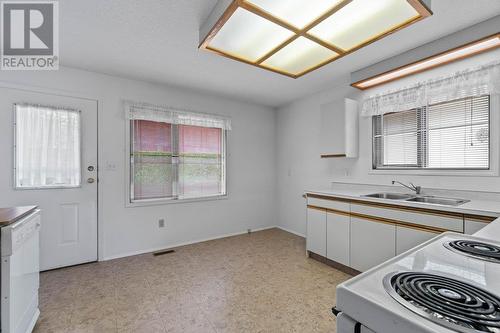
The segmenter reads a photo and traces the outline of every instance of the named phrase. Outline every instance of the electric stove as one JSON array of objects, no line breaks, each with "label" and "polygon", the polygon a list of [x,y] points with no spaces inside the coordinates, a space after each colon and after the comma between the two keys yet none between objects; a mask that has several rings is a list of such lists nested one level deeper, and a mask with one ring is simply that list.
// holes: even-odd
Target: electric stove
[{"label": "electric stove", "polygon": [[[337,310],[342,312],[344,318],[349,318],[358,326],[353,330],[381,333],[449,333],[453,332],[470,333],[500,333],[500,244],[496,241],[454,233],[445,233],[370,270],[365,272],[337,287]],[[337,333],[349,333],[349,329],[341,329]]]}]

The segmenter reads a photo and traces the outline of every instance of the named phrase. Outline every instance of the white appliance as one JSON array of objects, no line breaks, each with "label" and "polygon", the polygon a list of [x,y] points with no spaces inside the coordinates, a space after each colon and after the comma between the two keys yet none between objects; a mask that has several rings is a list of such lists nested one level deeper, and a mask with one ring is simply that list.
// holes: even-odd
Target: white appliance
[{"label": "white appliance", "polygon": [[1,229],[1,320],[1,333],[26,333],[32,331],[40,313],[38,306],[39,272],[39,232],[41,223],[40,214],[40,210],[36,211],[16,222]]},{"label": "white appliance", "polygon": [[337,304],[335,310],[340,312],[337,319],[337,333],[367,332],[384,333],[447,333],[458,332],[467,333],[500,333],[500,243],[493,240],[453,233],[444,233],[431,240],[345,282],[337,287]]}]

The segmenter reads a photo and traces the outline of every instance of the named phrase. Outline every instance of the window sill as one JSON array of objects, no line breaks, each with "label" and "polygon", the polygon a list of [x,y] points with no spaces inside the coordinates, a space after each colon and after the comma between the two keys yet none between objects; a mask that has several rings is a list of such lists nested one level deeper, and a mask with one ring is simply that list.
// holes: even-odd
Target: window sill
[{"label": "window sill", "polygon": [[228,194],[224,195],[218,195],[202,197],[191,198],[179,199],[173,200],[175,199],[159,199],[145,200],[137,201],[133,202],[127,201],[126,206],[128,208],[140,207],[155,206],[178,204],[190,203],[199,202],[209,201],[224,200],[228,199]]},{"label": "window sill", "polygon": [[370,169],[368,173],[371,175],[408,175],[431,176],[458,176],[481,177],[498,177],[498,170],[435,170],[422,170],[412,169],[408,170],[400,169]]}]

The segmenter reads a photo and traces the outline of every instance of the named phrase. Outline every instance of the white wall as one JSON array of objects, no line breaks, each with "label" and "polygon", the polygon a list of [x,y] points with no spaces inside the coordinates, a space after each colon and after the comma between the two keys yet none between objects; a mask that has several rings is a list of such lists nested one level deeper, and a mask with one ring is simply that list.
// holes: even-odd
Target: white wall
[{"label": "white wall", "polygon": [[[328,188],[333,180],[353,183],[390,185],[391,180],[412,181],[424,187],[445,189],[500,192],[500,177],[448,176],[437,176],[378,174],[371,174],[371,118],[360,118],[359,139],[360,145],[359,158],[355,160],[339,159],[320,159],[321,136],[320,129],[326,127],[321,122],[320,105],[336,101],[342,106],[344,97],[354,98],[360,102],[368,96],[410,85],[418,81],[440,76],[500,59],[500,49],[468,59],[371,89],[363,93],[349,86],[349,79],[345,77],[345,83],[335,88],[298,101],[277,110],[277,160],[278,222],[283,228],[305,234],[305,202],[301,196],[304,190]],[[335,123],[331,125],[331,132],[341,135],[343,123]],[[497,97],[492,109],[495,119],[499,119],[500,108]],[[499,121],[493,126],[498,133],[492,133],[493,138],[498,138]],[[497,158],[494,162],[498,165],[499,162]]]},{"label": "white wall", "polygon": [[[29,87],[37,87],[70,96],[85,96],[99,100],[99,145],[100,175],[99,192],[100,258],[104,259],[169,247],[178,244],[200,240],[275,225],[275,111],[270,108],[247,104],[182,89],[136,81],[68,68],[63,68],[58,71],[48,72],[1,72],[0,83],[4,85],[18,84]],[[158,206],[125,208],[125,201],[125,142],[125,120],[122,105],[123,99],[168,105],[197,111],[220,114],[232,117],[233,129],[228,138],[228,200],[223,200],[171,204]],[[158,229],[158,218],[165,218],[167,226],[163,229]],[[0,144],[12,146],[11,138],[2,137]],[[108,163],[117,165],[116,171],[105,170]],[[12,112],[8,109],[0,112]]]}]

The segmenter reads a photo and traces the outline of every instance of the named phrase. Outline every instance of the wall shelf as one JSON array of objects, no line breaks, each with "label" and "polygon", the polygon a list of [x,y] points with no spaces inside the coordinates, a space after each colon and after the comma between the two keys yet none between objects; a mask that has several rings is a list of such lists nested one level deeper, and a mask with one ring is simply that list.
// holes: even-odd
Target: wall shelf
[{"label": "wall shelf", "polygon": [[347,157],[347,155],[345,154],[321,154],[321,158],[338,158]]}]

